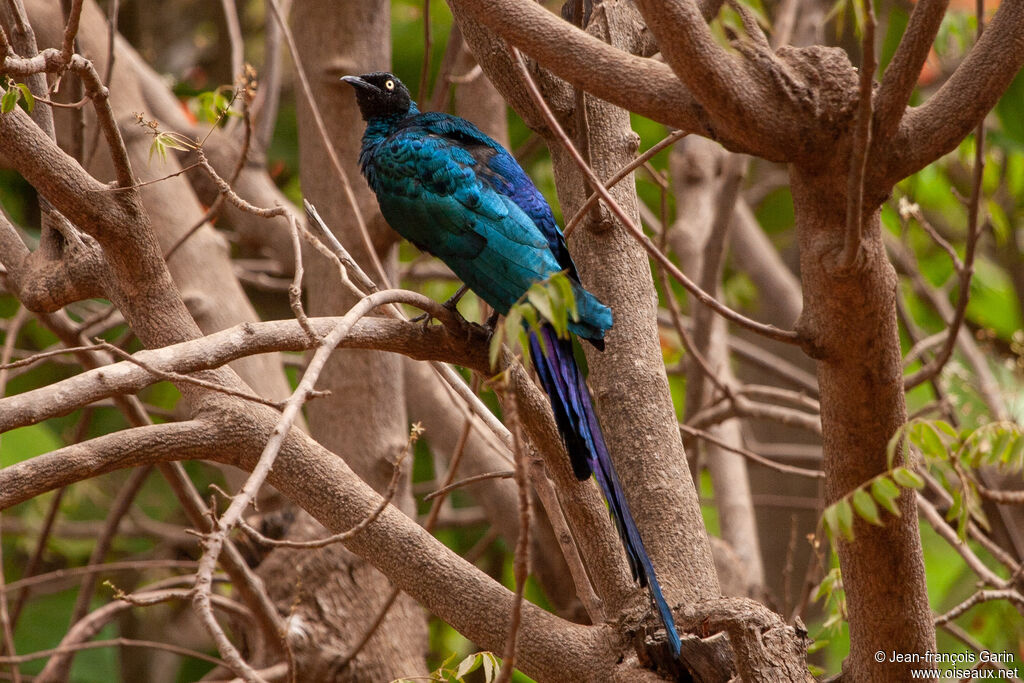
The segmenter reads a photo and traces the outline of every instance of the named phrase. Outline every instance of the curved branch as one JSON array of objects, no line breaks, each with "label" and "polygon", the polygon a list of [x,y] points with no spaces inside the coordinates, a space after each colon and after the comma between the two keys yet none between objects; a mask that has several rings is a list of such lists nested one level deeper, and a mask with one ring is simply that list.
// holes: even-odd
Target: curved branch
[{"label": "curved branch", "polygon": [[[295,319],[258,323],[244,323],[204,337],[157,349],[139,351],[133,356],[149,367],[162,371],[187,373],[219,367],[244,356],[279,351],[300,351],[314,348],[315,344]],[[133,393],[161,380],[143,367],[135,363],[124,361],[81,373],[57,383],[0,399],[0,432],[69,413],[84,405],[112,396]],[[363,318],[340,345],[347,348],[370,348],[401,353],[415,359],[449,361],[485,372],[490,370],[483,328],[469,328],[461,335],[437,326],[430,327],[391,320]],[[318,335],[326,335],[341,318],[312,318],[309,322]]]},{"label": "curved branch", "polygon": [[15,464],[0,470],[0,511],[48,491],[121,468],[203,457],[208,453],[217,431],[216,427],[202,421],[193,420],[184,422],[150,425],[107,434],[88,441],[68,446]]},{"label": "curved branch", "polygon": [[874,121],[874,137],[879,140],[888,138],[896,128],[920,76],[921,71],[944,16],[950,0],[921,0],[915,6],[904,34],[891,61],[886,69],[877,94]]},{"label": "curved branch", "polygon": [[720,134],[740,140],[756,155],[774,159],[787,159],[797,147],[803,118],[789,106],[791,102],[779,96],[762,74],[749,71],[743,57],[726,51],[715,41],[696,0],[680,0],[673,2],[658,0],[638,0],[637,4],[649,28],[653,33],[668,64],[693,96],[708,112],[712,125]]},{"label": "curved branch", "polygon": [[952,150],[984,117],[997,102],[1024,63],[1024,2],[1003,2],[981,38],[954,73],[928,101],[906,113],[890,146],[878,150],[879,154],[891,155],[889,164],[876,165],[885,175],[876,186],[887,188]]},{"label": "curved branch", "polygon": [[632,55],[580,30],[533,2],[485,2],[481,0],[448,0],[452,11],[461,24],[468,18],[485,26],[541,63],[554,74],[612,103],[674,127],[719,139],[706,120],[705,112],[668,66],[655,60]]}]

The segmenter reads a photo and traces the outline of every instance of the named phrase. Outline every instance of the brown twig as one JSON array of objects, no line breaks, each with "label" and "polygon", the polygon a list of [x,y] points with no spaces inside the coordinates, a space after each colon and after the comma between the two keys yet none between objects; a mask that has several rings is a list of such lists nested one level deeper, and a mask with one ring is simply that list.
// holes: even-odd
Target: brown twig
[{"label": "brown twig", "polygon": [[[690,134],[686,131],[676,130],[664,138],[617,171],[605,182],[604,187],[609,190],[626,177],[637,168],[644,165],[652,158],[666,148]],[[582,220],[589,212],[590,208],[603,197],[595,190],[585,201],[565,225],[563,233],[567,239]]]},{"label": "brown twig", "polygon": [[193,658],[219,665],[224,665],[223,661],[199,651],[163,642],[116,637],[111,639],[96,641],[80,642],[46,650],[42,650],[20,656],[0,657],[0,663],[9,663],[15,665],[59,655],[100,648],[135,647],[166,651],[179,655]]},{"label": "brown twig", "polygon": [[[227,181],[229,187],[235,183],[247,162],[252,139],[253,129],[248,103],[248,98],[243,97],[243,106],[242,113],[244,125],[241,149],[236,163]],[[219,192],[217,196],[202,217],[185,232],[167,251],[164,256],[165,260],[169,261],[175,252],[194,234],[204,225],[214,220],[219,213],[226,196],[223,192]]]},{"label": "brown twig", "polygon": [[514,478],[515,474],[514,470],[501,470],[474,475],[443,486],[431,492],[424,496],[423,501],[429,501],[439,496],[446,495],[452,491],[486,480],[501,478]]},{"label": "brown twig", "polygon": [[632,235],[648,252],[657,261],[664,267],[703,304],[711,308],[727,319],[755,332],[774,340],[796,345],[800,345],[800,336],[794,331],[780,330],[774,326],[756,322],[722,304],[700,288],[684,274],[664,255],[626,214],[618,203],[614,200],[576,150],[546,103],[525,65],[519,52],[515,49],[516,64],[536,105],[542,112],[549,127],[586,176],[592,188],[597,191],[606,204]]},{"label": "brown twig", "polygon": [[74,52],[75,42],[79,28],[83,4],[83,0],[72,0],[70,12],[67,21],[63,37],[61,53],[64,62],[70,64]]},{"label": "brown twig", "polygon": [[1002,589],[1000,590],[979,590],[955,607],[935,619],[935,625],[941,625],[957,618],[974,606],[981,603],[998,600],[1006,600],[1012,603],[1024,615],[1024,595],[1014,589]]},{"label": "brown twig", "polygon": [[[87,562],[90,566],[100,564],[107,555],[122,519],[127,513],[152,470],[152,466],[145,466],[132,471],[126,482],[118,487],[117,495],[111,504],[102,531],[99,536]],[[69,624],[74,624],[87,613],[96,588],[97,578],[95,574],[90,573],[85,575],[80,585],[78,595],[69,620]]]},{"label": "brown twig", "polygon": [[706,440],[726,450],[736,453],[764,466],[777,471],[811,478],[824,479],[824,471],[803,468],[776,462],[747,449],[732,445],[708,432],[680,423],[679,427],[681,431],[691,436]]},{"label": "brown twig", "polygon": [[[16,657],[12,622],[8,609],[7,593],[5,589],[6,581],[2,563],[3,559],[2,547],[0,547],[0,636],[2,636],[2,649],[0,655],[7,652]],[[10,662],[12,680],[16,683],[21,683],[21,674],[16,662]],[[2,540],[2,517],[0,517],[0,540]],[[4,659],[0,657],[0,663]]]},{"label": "brown twig", "polygon": [[517,484],[520,523],[514,558],[515,597],[502,659],[502,668],[495,683],[506,683],[511,680],[516,656],[516,645],[521,619],[525,587],[529,564],[529,541],[531,509],[530,494],[527,477],[527,467],[516,396],[514,391],[504,391],[505,399],[504,403],[511,429],[513,445],[515,479]]},{"label": "brown twig", "polygon": [[874,77],[877,66],[875,55],[875,32],[876,24],[872,0],[863,0],[864,22],[861,46],[861,59],[858,108],[847,179],[846,214],[846,227],[842,249],[837,259],[837,267],[844,272],[852,270],[863,258],[863,229],[864,225],[863,204],[866,167],[872,140],[873,90]]},{"label": "brown twig", "polygon": [[283,408],[283,402],[266,399],[250,392],[236,390],[213,382],[175,372],[160,370],[114,345],[101,339],[97,339],[98,346],[103,349],[124,360],[137,365],[160,379],[175,383],[186,383],[205,388],[215,391],[279,409]]},{"label": "brown twig", "polygon": [[[952,248],[947,249],[947,253],[951,252],[954,265],[958,276],[959,292],[957,303],[946,340],[940,350],[929,363],[904,380],[904,387],[907,391],[930,379],[940,372],[952,355],[962,325],[966,316],[966,310],[970,295],[970,286],[977,243],[980,237],[979,214],[985,158],[985,126],[983,118],[977,127],[975,138],[975,153],[971,194],[968,203],[968,231],[964,258],[961,264]],[[979,9],[978,20],[978,39],[984,31],[983,11]],[[982,0],[978,0],[980,8]]]},{"label": "brown twig", "polygon": [[396,494],[401,478],[402,464],[410,453],[412,448],[420,433],[414,424],[406,447],[393,464],[393,473],[383,497],[378,506],[373,512],[351,528],[345,531],[325,538],[312,541],[293,541],[281,539],[273,539],[264,535],[240,518],[238,526],[259,543],[271,547],[283,547],[295,549],[311,549],[320,548],[343,541],[357,534],[371,524],[390,503]]},{"label": "brown twig", "polygon": [[299,78],[301,88],[310,108],[317,129],[333,169],[341,182],[342,189],[356,222],[365,249],[380,280],[380,285],[387,288],[390,284],[386,272],[370,236],[368,227],[360,209],[353,189],[337,155],[334,145],[327,131],[322,115],[316,102],[290,28],[281,11],[278,0],[268,0],[268,5],[272,12],[282,31],[291,53],[296,73]]}]

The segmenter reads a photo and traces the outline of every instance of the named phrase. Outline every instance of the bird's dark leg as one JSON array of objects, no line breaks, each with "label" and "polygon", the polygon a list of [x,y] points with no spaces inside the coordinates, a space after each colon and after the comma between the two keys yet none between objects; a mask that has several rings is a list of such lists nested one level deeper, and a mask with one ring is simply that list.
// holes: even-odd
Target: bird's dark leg
[{"label": "bird's dark leg", "polygon": [[[463,284],[449,299],[441,305],[453,312],[457,312],[457,305],[461,299],[469,289],[469,285]],[[410,322],[418,322],[423,321],[426,326],[430,323],[432,316],[428,313],[425,313],[410,319]]]}]

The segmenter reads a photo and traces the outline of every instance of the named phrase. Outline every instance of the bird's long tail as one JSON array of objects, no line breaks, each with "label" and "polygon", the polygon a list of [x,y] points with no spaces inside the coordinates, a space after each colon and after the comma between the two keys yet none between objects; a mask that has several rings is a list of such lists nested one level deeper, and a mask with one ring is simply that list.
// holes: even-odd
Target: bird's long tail
[{"label": "bird's long tail", "polygon": [[632,517],[621,485],[607,450],[596,414],[581,372],[575,361],[571,339],[561,339],[550,325],[544,324],[540,330],[543,346],[535,333],[530,332],[530,347],[532,358],[542,385],[550,399],[558,428],[566,445],[575,475],[582,481],[595,474],[625,548],[634,579],[648,587],[667,632],[674,654],[678,657],[681,645],[671,612],[656,577],[653,565],[645,550],[639,531]]}]

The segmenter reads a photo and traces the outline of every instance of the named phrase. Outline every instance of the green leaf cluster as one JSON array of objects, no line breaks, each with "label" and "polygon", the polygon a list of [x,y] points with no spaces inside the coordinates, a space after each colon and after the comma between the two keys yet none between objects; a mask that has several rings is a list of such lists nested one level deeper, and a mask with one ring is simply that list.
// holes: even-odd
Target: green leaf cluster
[{"label": "green leaf cluster", "polygon": [[8,77],[4,87],[4,92],[0,99],[0,113],[6,114],[13,110],[19,101],[23,101],[26,109],[30,114],[33,110],[35,105],[35,98],[30,89],[26,84],[13,81],[10,77]]},{"label": "green leaf cluster", "polygon": [[[947,521],[955,521],[961,541],[966,538],[969,522],[973,521],[986,529],[990,527],[983,511],[975,470],[981,466],[997,467],[1010,472],[1024,471],[1024,440],[1020,426],[1010,422],[993,422],[974,429],[968,428],[958,430],[944,420],[915,419],[908,422],[893,435],[887,446],[888,469],[864,483],[826,508],[822,515],[823,526],[832,538],[842,537],[849,541],[854,540],[854,522],[855,516],[875,525],[884,526],[883,510],[894,516],[901,515],[896,502],[903,489],[922,489],[926,482],[918,470],[928,471],[951,496],[953,502],[946,514]],[[921,455],[921,464],[916,468],[897,463],[906,457],[904,450],[908,445]]]},{"label": "green leaf cluster", "polygon": [[[457,665],[452,664],[458,655],[452,653],[438,668],[431,672],[427,680],[449,683],[461,683],[465,681],[467,675],[482,668],[485,683],[491,683],[500,669],[500,661],[492,652],[482,651],[470,655],[461,660]],[[407,683],[407,679],[397,679],[394,683]]]},{"label": "green leaf cluster", "polygon": [[554,274],[545,280],[533,284],[516,303],[512,305],[504,319],[497,324],[491,338],[489,353],[491,368],[495,367],[503,344],[507,344],[514,352],[521,352],[524,362],[529,363],[529,333],[536,334],[543,350],[544,340],[538,331],[545,322],[550,324],[560,338],[567,338],[569,333],[569,321],[579,321],[579,314],[574,293],[567,274],[563,271]]}]

